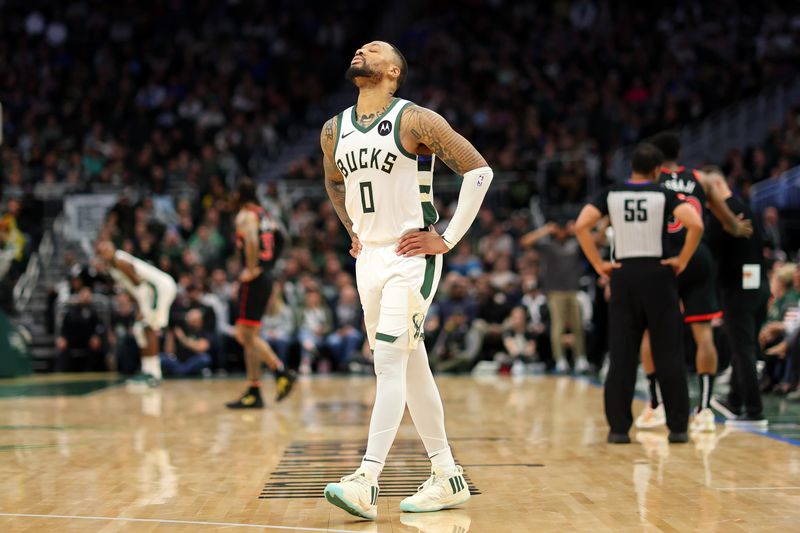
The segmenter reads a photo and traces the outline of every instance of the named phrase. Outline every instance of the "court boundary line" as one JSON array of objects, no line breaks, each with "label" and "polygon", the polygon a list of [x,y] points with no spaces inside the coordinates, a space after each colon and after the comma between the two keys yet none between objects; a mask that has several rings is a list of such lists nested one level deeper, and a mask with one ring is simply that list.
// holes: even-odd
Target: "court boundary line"
[{"label": "court boundary line", "polygon": [[[800,447],[800,440],[795,439],[777,434],[768,430],[761,431],[757,429],[741,427],[735,428],[739,431],[769,438],[769,439],[785,443],[796,447]],[[595,387],[603,389],[604,385],[599,379],[590,376],[568,375],[567,377],[577,381],[584,381]],[[635,398],[645,402],[648,400],[644,394],[637,392],[634,395]],[[720,424],[724,425],[725,419],[715,414],[715,421]],[[562,377],[556,375],[553,377]]]},{"label": "court boundary line", "polygon": [[256,524],[201,521],[166,519],[146,518],[112,517],[104,517],[77,515],[58,515],[15,513],[0,513],[0,517],[36,518],[55,519],[75,519],[84,520],[107,521],[135,522],[144,523],[163,523],[193,525],[217,526],[285,530],[320,532],[349,533],[356,533],[356,530],[348,530],[324,528],[315,528],[295,526],[287,526]]},{"label": "court boundary line", "polygon": [[776,486],[772,487],[769,486],[765,487],[715,487],[715,490],[724,491],[748,491],[771,490],[781,491],[786,490],[800,490],[800,486]]}]

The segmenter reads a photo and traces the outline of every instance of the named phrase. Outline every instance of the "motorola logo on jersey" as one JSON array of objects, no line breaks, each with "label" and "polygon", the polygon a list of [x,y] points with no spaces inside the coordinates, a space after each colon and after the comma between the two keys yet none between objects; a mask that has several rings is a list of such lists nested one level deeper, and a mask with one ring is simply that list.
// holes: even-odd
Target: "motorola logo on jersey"
[{"label": "motorola logo on jersey", "polygon": [[371,148],[362,148],[344,153],[344,158],[337,159],[336,164],[345,179],[350,173],[360,169],[364,169],[368,168],[380,170],[388,174],[392,171],[394,164],[398,157],[396,154],[389,152],[382,156],[383,149]]},{"label": "motorola logo on jersey", "polygon": [[378,133],[382,136],[389,135],[392,131],[392,123],[388,120],[384,120],[378,124]]}]

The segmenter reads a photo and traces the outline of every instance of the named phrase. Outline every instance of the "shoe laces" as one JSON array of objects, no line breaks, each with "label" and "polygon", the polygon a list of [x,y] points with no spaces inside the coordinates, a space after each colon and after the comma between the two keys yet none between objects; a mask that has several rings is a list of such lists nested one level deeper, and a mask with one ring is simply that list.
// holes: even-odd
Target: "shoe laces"
[{"label": "shoe laces", "polygon": [[441,476],[437,476],[435,472],[432,472],[431,476],[422,484],[418,487],[418,492],[422,492],[425,489],[429,487],[434,485],[436,483],[437,479],[441,479]]},{"label": "shoe laces", "polygon": [[454,476],[460,475],[464,472],[459,465],[454,473],[447,474],[441,473],[437,473],[436,470],[432,469],[430,477],[423,484],[418,487],[418,492],[438,484],[443,485],[446,480]]},{"label": "shoe laces", "polygon": [[340,482],[354,482],[367,488],[371,486],[371,483],[363,473],[357,470],[355,473],[345,476],[340,479]]}]

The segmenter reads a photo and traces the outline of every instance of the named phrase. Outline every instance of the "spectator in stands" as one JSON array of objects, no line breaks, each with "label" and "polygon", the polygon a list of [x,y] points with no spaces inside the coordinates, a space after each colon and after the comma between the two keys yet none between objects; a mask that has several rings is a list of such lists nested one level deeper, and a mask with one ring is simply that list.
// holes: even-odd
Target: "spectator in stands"
[{"label": "spectator in stands", "polygon": [[[301,315],[300,327],[298,335],[301,346],[301,353],[300,372],[307,375],[311,373],[312,365],[318,358],[326,335],[331,329],[332,323],[331,313],[323,299],[320,290],[316,287],[310,287],[305,290],[304,306]],[[321,370],[325,370],[324,363]]]},{"label": "spectator in stands", "polygon": [[773,252],[785,252],[784,246],[785,240],[785,230],[782,223],[778,209],[772,206],[764,209],[763,216],[763,223],[762,225],[766,244]]},{"label": "spectator in stands", "polygon": [[351,285],[342,288],[338,300],[333,309],[334,331],[327,336],[326,344],[331,353],[335,366],[337,370],[346,370],[354,353],[362,344],[364,340],[364,336],[361,331],[363,318],[363,314],[356,289]]},{"label": "spectator in stands", "polygon": [[191,283],[186,289],[185,297],[181,301],[178,309],[179,313],[181,310],[185,313],[192,309],[199,309],[202,313],[204,324],[204,329],[208,331],[216,331],[217,317],[214,307],[208,297],[214,298],[211,294],[206,294],[202,280]]},{"label": "spectator in stands", "polygon": [[481,346],[480,338],[477,332],[470,328],[470,323],[465,306],[452,306],[443,325],[429,356],[432,369],[438,372],[450,372],[457,373],[469,371],[474,365]]},{"label": "spectator in stands", "polygon": [[25,256],[26,244],[26,238],[19,228],[17,218],[20,208],[19,200],[11,199],[7,202],[7,206],[4,214],[0,215],[0,225],[3,229],[3,248],[7,251],[13,251],[12,259],[16,264],[21,265]]},{"label": "spectator in stands", "polygon": [[519,275],[512,270],[511,254],[502,254],[497,256],[493,264],[492,270],[489,276],[490,283],[496,290],[503,290],[510,294],[516,290],[519,280]]},{"label": "spectator in stands", "polygon": [[566,372],[569,368],[565,354],[564,335],[569,328],[572,338],[572,353],[576,372],[584,372],[589,369],[586,354],[582,308],[578,296],[580,289],[580,279],[585,270],[579,245],[574,236],[574,221],[550,222],[544,226],[523,236],[519,243],[523,246],[535,246],[540,255],[542,263],[542,285],[546,292],[550,315],[551,347],[556,366],[556,372]]},{"label": "spectator in stands", "polygon": [[16,252],[14,247],[9,238],[9,223],[4,220],[0,220],[0,310],[10,315],[14,313],[13,288],[13,280],[7,275],[12,265]]},{"label": "spectator in stands", "polygon": [[268,302],[266,312],[262,319],[260,333],[262,337],[272,348],[284,364],[288,366],[289,350],[294,339],[295,325],[295,313],[286,303],[283,296],[283,284],[276,281],[273,285],[273,289]]},{"label": "spectator in stands", "polygon": [[523,282],[524,294],[520,304],[525,307],[529,321],[528,328],[532,334],[537,346],[537,354],[540,360],[551,359],[549,328],[549,309],[546,297],[539,288],[535,279],[529,279]]},{"label": "spectator in stands", "polygon": [[773,391],[787,396],[791,395],[791,399],[799,399],[800,393],[796,394],[800,377],[800,308],[794,307],[787,310],[782,323],[783,329],[783,339],[765,352],[765,356],[778,358],[776,367],[777,385]]},{"label": "spectator in stands", "polygon": [[769,305],[767,312],[767,320],[759,332],[759,341],[760,347],[765,354],[775,356],[766,358],[766,364],[762,373],[761,384],[762,392],[769,392],[780,388],[786,372],[786,358],[788,344],[783,343],[787,332],[787,314],[800,306],[800,265],[789,264],[775,270],[770,280],[770,288],[773,298]]},{"label": "spectator in stands", "polygon": [[468,240],[462,240],[456,247],[455,253],[447,262],[447,267],[452,271],[456,272],[465,277],[474,277],[480,275],[483,271],[483,267],[480,258],[473,254],[471,245]]},{"label": "spectator in stands", "polygon": [[226,272],[223,268],[216,268],[211,273],[211,278],[208,287],[208,291],[216,296],[221,301],[226,302],[229,294],[230,294],[230,288],[231,284],[228,279]]},{"label": "spectator in stands", "polygon": [[489,274],[480,277],[476,280],[477,298],[476,317],[471,324],[471,328],[479,338],[484,358],[491,358],[491,354],[503,349],[502,333],[503,329],[503,324],[509,315],[513,306],[509,294],[503,290],[496,290],[491,283]]},{"label": "spectator in stands", "polygon": [[62,372],[69,371],[101,371],[106,369],[105,360],[106,328],[93,306],[94,297],[90,288],[84,286],[78,294],[76,301],[69,306],[62,322],[60,333],[56,345],[59,352],[55,370]]},{"label": "spectator in stands", "polygon": [[339,276],[343,271],[342,263],[334,252],[331,251],[324,254],[323,264],[324,264],[321,281],[323,294],[328,301],[334,301],[338,298],[340,291],[337,285]]},{"label": "spectator in stands", "polygon": [[457,312],[466,317],[468,323],[472,322],[476,315],[476,304],[474,299],[469,293],[469,280],[457,273],[452,272],[446,276],[442,288],[442,292],[447,296],[439,303],[439,312],[442,323],[446,323],[452,314]]},{"label": "spectator in stands", "polygon": [[189,240],[189,246],[199,258],[200,262],[207,265],[214,266],[219,264],[225,244],[223,239],[215,226],[209,223],[205,223],[200,225],[195,233]]},{"label": "spectator in stands", "polygon": [[117,371],[126,375],[134,375],[139,371],[140,363],[140,350],[133,333],[133,327],[137,317],[137,311],[133,301],[127,292],[120,292],[113,300],[109,332],[109,353],[113,355]]},{"label": "spectator in stands", "polygon": [[502,223],[496,222],[492,227],[491,232],[480,240],[478,247],[479,252],[485,263],[492,264],[497,263],[499,258],[504,257],[508,258],[514,253],[514,244],[513,239],[505,230]]},{"label": "spectator in stands", "polygon": [[[93,20],[95,32],[112,36],[100,49],[73,30],[58,47],[25,34],[24,20],[33,6],[3,13],[9,83],[0,87],[7,139],[0,153],[2,192],[22,198],[30,184],[65,185],[84,192],[124,189],[107,222],[119,247],[155,261],[186,287],[209,284],[208,271],[217,284],[211,288],[222,308],[203,297],[195,299],[213,309],[223,337],[236,313],[235,290],[236,260],[230,261],[230,178],[245,173],[261,177],[280,166],[271,164],[302,134],[305,120],[317,127],[325,98],[339,89],[338,63],[357,27],[376,21],[369,3],[348,5],[349,15],[323,25],[300,4],[285,5],[276,19],[266,3],[244,8],[232,1],[213,9],[213,23],[203,3],[167,7],[164,15],[175,23],[167,29],[153,24],[153,12],[129,4]],[[533,192],[556,201],[574,200],[586,192],[588,175],[606,179],[601,163],[618,145],[710,113],[795,71],[795,49],[765,49],[776,27],[763,23],[766,12],[729,4],[685,10],[644,3],[602,5],[592,0],[537,5],[477,0],[486,17],[477,18],[453,3],[417,13],[414,33],[401,36],[399,44],[411,61],[424,56],[430,76],[409,80],[407,98],[423,102],[452,120],[501,170],[514,172],[514,185],[496,187],[492,206],[483,208],[466,241],[445,258],[445,270],[466,276],[466,300],[472,299],[472,280],[488,272],[493,282],[477,307],[459,301],[459,288],[434,303],[425,326],[431,343],[451,315],[462,312],[472,332],[476,314],[497,331],[510,306],[518,303],[532,275],[549,292],[547,273],[539,277],[537,251],[514,249],[522,217],[508,223],[508,205],[527,210]],[[323,296],[334,302],[352,268],[347,236],[327,200],[319,206],[313,194],[281,190],[272,182],[264,205],[282,214],[299,248],[289,251],[276,273],[285,277],[288,307],[301,309],[309,283],[323,286]],[[798,160],[797,108],[763,146],[731,156],[732,175],[743,188]],[[741,51],[707,60],[706,41],[687,39],[683,28],[716,35],[722,9],[729,26],[718,43],[721,49]],[[302,154],[281,177],[318,183],[320,166],[315,157]],[[81,12],[46,3],[35,7],[44,19],[63,18],[68,27],[81,27]],[[253,34],[275,37],[259,57],[244,52],[231,64],[226,50],[245,50]],[[41,220],[34,207],[13,207],[24,235]],[[631,47],[628,32],[643,20],[659,21]],[[781,33],[797,39],[800,29],[789,25],[799,8],[790,6]],[[446,194],[436,195],[443,223],[451,215]],[[668,40],[675,64],[666,64],[659,52]],[[186,34],[165,51],[163,39]],[[103,285],[76,279],[72,292],[84,285]],[[79,106],[63,95],[84,95]],[[485,36],[468,42],[458,36],[469,34]],[[245,28],[235,36],[227,35],[230,27]],[[529,52],[512,61],[516,48]],[[225,282],[213,268],[225,268]],[[178,322],[189,305],[174,315]],[[459,83],[466,75],[477,83]],[[214,46],[222,38],[231,46]],[[539,338],[542,352],[549,341]],[[609,35],[609,27],[625,30]]]},{"label": "spectator in stands", "polygon": [[209,373],[212,360],[210,353],[212,331],[205,329],[203,315],[200,309],[194,308],[187,312],[185,320],[185,329],[176,325],[170,332],[174,351],[161,354],[161,364],[164,375],[182,377]]},{"label": "spectator in stands", "polygon": [[529,323],[526,308],[521,306],[513,308],[510,315],[503,325],[503,341],[505,353],[508,359],[503,362],[509,366],[519,366],[519,364],[525,365],[533,362],[536,358],[536,344],[534,334],[529,330],[528,323]]}]

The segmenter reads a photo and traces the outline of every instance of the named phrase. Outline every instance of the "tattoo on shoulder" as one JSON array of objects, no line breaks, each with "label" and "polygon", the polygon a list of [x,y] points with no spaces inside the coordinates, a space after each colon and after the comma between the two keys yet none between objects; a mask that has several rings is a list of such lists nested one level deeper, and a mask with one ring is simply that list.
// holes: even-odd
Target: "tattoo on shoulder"
[{"label": "tattoo on shoulder", "polygon": [[334,143],[336,126],[337,126],[337,116],[334,116],[327,121],[323,126],[321,137],[321,142],[324,148],[327,145],[331,145]]},{"label": "tattoo on shoulder", "polygon": [[344,181],[338,181],[330,178],[326,178],[326,186],[333,190],[334,192],[344,194],[346,189]]},{"label": "tattoo on shoulder", "polygon": [[413,104],[404,111],[401,123],[419,143],[426,146],[435,153],[437,157],[455,172],[462,174],[467,171],[487,165],[485,160],[475,148],[462,136],[455,131],[443,117],[433,111]]}]

